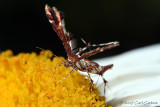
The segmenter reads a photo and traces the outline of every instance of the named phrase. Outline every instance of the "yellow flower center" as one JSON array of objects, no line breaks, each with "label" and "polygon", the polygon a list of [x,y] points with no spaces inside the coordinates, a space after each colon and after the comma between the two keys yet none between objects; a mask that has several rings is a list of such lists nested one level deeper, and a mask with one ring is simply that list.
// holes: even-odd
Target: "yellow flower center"
[{"label": "yellow flower center", "polygon": [[[60,84],[56,86],[56,84],[64,78],[72,69],[70,68],[66,68],[63,64],[55,69],[54,69],[58,64],[63,63],[59,58],[55,57],[52,59],[50,54],[46,51],[46,52],[42,51],[39,56],[35,53],[21,53],[15,56],[13,55],[11,50],[7,50],[7,51],[1,53],[0,56],[0,107],[29,107],[29,106],[33,107],[37,106],[38,107],[55,107],[70,106],[79,107],[83,106],[87,107],[92,106],[97,107],[101,106],[105,106],[105,101],[104,97],[100,97],[99,94],[98,89],[94,88],[91,95],[90,88],[90,81],[85,79],[85,76],[80,74],[78,71],[75,71],[61,82]],[[65,59],[61,57],[64,61]]]}]

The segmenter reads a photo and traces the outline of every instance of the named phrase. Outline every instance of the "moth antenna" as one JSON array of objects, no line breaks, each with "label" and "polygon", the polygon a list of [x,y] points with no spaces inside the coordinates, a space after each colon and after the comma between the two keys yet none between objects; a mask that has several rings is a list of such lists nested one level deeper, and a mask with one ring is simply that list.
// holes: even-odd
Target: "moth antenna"
[{"label": "moth antenna", "polygon": [[65,61],[56,55],[42,48],[38,47],[35,48],[39,49],[43,51],[46,51],[50,54],[58,58],[62,61],[65,62]]}]

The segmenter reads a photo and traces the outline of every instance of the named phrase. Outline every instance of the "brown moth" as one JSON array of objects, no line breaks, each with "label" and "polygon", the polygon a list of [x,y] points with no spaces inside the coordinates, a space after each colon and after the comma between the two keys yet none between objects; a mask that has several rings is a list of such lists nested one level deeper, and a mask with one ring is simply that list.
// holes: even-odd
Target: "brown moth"
[{"label": "brown moth", "polygon": [[[75,45],[75,39],[72,39],[70,33],[66,31],[64,22],[63,17],[61,12],[59,11],[54,7],[52,7],[52,8],[47,5],[46,4],[45,9],[46,15],[54,30],[57,34],[61,40],[63,44],[68,57],[67,61],[65,63],[64,61],[64,66],[68,68],[68,67],[72,67],[73,70],[57,84],[57,85],[62,81],[75,70],[78,70],[83,72],[87,72],[91,82],[91,90],[92,92],[92,87],[93,81],[91,78],[89,73],[93,74],[97,74],[97,75],[101,76],[105,84],[108,82],[103,77],[103,75],[107,70],[112,68],[113,66],[113,64],[108,65],[104,66],[100,66],[99,64],[88,59],[87,58],[98,53],[108,49],[110,49],[119,45],[119,42],[116,41],[114,42],[99,44],[92,44],[88,43],[88,44],[82,39],[83,42],[86,43],[86,47],[82,48],[79,48],[79,50],[76,54],[74,51]],[[92,48],[96,47],[98,48],[88,51],[90,52],[84,52],[88,49],[91,48],[92,46]]]}]

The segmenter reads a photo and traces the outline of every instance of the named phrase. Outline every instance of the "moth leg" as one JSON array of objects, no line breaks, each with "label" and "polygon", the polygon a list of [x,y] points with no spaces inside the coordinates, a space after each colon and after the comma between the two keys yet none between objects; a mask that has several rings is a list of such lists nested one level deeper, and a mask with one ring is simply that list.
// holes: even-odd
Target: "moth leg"
[{"label": "moth leg", "polygon": [[108,82],[107,81],[103,76],[103,75],[107,70],[112,68],[113,66],[113,64],[109,64],[111,65],[102,66],[102,69],[99,73],[100,77],[101,76],[103,80],[103,82],[100,86],[104,83],[104,93],[105,95],[105,90],[106,88],[105,89],[106,85],[107,85],[109,89],[110,89],[108,85],[107,84]]},{"label": "moth leg", "polygon": [[103,80],[104,86],[104,95],[105,93],[106,88],[105,88],[108,82],[107,81],[103,76],[101,76]]},{"label": "moth leg", "polygon": [[[56,65],[55,68],[54,68],[47,70],[42,70],[44,71],[48,71],[57,70],[55,69],[59,67],[63,64],[65,63],[60,63]],[[53,75],[55,73],[54,71]]]},{"label": "moth leg", "polygon": [[100,75],[98,75],[98,78],[96,84],[96,86],[99,80]]},{"label": "moth leg", "polygon": [[71,72],[70,72],[62,79],[55,85],[57,86],[58,85],[71,74],[75,69],[72,69]]},{"label": "moth leg", "polygon": [[92,80],[90,75],[88,71],[87,72],[87,73],[89,77],[91,83],[90,84],[90,91],[92,95],[93,87],[93,80]]},{"label": "moth leg", "polygon": [[[87,46],[86,50],[87,48],[91,51],[90,47],[91,49],[91,46],[90,41],[88,44],[82,37],[81,39],[84,44],[86,44],[86,48]],[[84,49],[84,51],[85,51],[85,50]]]},{"label": "moth leg", "polygon": [[[51,69],[52,70],[57,70],[55,69],[59,67],[63,64],[65,63],[60,63],[56,65],[55,68]],[[54,71],[53,76],[55,73]]]}]

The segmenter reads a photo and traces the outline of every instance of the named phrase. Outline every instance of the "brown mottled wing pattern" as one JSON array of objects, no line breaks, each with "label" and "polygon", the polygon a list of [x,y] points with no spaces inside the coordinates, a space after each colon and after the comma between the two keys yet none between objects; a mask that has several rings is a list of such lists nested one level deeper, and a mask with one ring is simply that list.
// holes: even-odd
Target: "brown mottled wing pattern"
[{"label": "brown mottled wing pattern", "polygon": [[100,47],[97,48],[91,51],[85,53],[81,55],[81,58],[80,56],[79,60],[82,59],[89,57],[96,54],[100,52],[103,52],[105,50],[110,49],[114,47],[117,47],[119,44],[119,42],[117,41],[113,42],[112,43],[100,48]]},{"label": "brown mottled wing pattern", "polygon": [[52,8],[47,5],[45,7],[46,14],[48,18],[50,23],[51,23],[53,28],[61,40],[64,46],[65,50],[67,54],[67,56],[71,56],[73,54],[72,51],[72,46],[69,46],[72,44],[70,34],[71,33],[67,32],[66,33],[65,26],[63,18],[62,13],[58,11],[55,7],[52,7]]},{"label": "brown mottled wing pattern", "polygon": [[[68,57],[70,58],[71,56],[76,55],[77,55],[76,45],[77,45],[76,39],[72,38],[70,33],[68,32],[66,32],[65,26],[63,18],[62,13],[59,11],[54,7],[52,7],[52,8],[47,5],[45,7],[46,14],[48,18],[50,23],[51,23],[53,28],[61,40],[63,44]],[[119,42],[115,41],[117,42],[113,42],[105,44],[93,45],[88,45],[94,47],[96,46],[99,47],[89,52],[83,53],[80,58],[79,58],[75,61],[86,58],[103,51],[107,49],[109,49],[115,47],[119,45]],[[88,48],[86,47],[81,50],[83,51]],[[100,48],[99,46],[104,46]],[[78,53],[79,55],[79,52]]]}]

